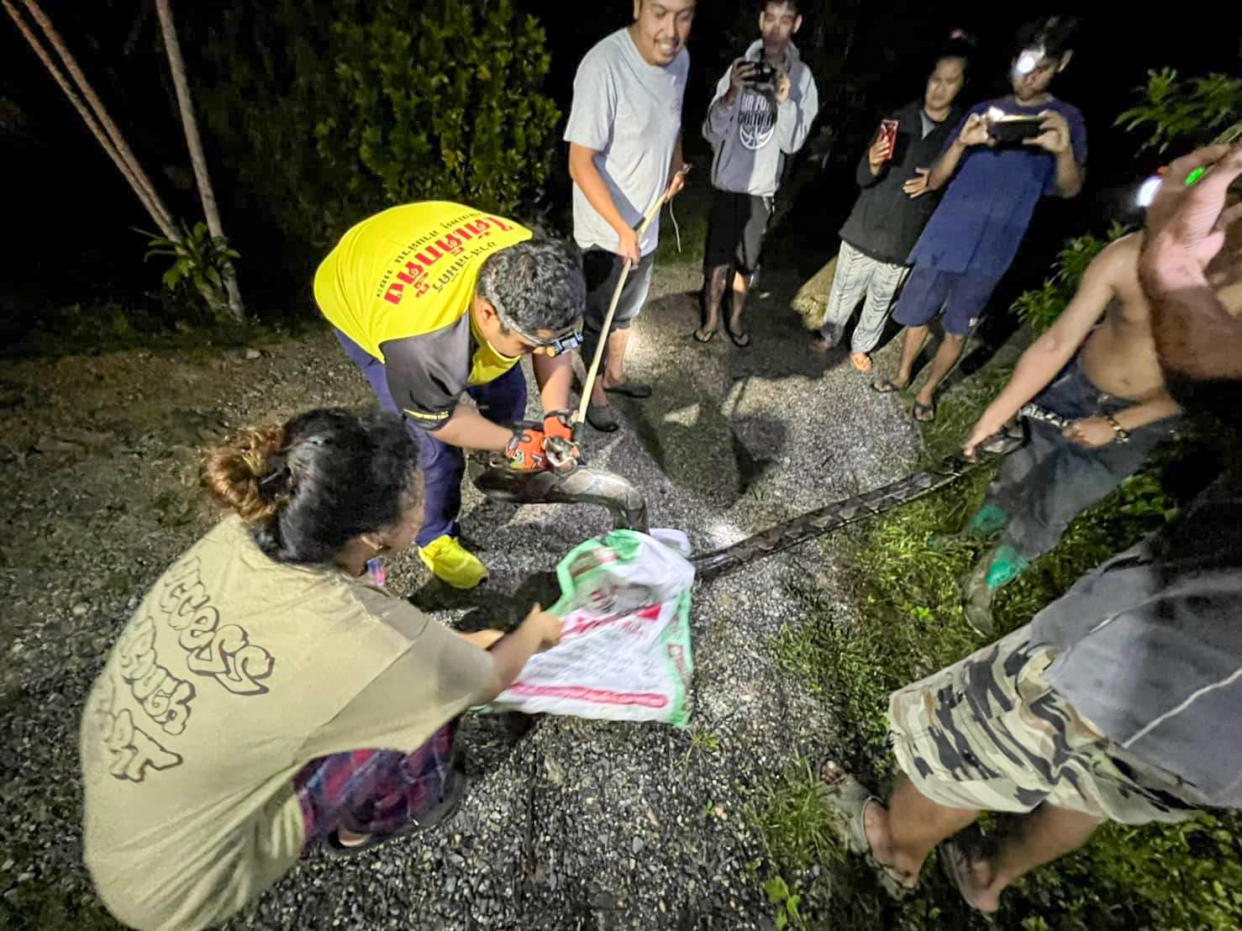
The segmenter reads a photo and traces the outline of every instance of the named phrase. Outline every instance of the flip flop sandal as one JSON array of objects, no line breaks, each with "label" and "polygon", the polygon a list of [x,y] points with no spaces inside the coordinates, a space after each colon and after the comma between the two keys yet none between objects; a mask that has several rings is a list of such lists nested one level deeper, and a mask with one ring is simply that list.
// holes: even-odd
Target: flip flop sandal
[{"label": "flip flop sandal", "polygon": [[865,831],[865,813],[871,804],[883,805],[881,799],[873,795],[851,775],[838,767],[843,776],[838,780],[830,782],[824,774],[829,766],[836,766],[835,761],[829,760],[819,767],[819,776],[829,787],[827,804],[838,817],[838,833],[845,842],[849,851],[863,857],[877,875],[881,885],[892,898],[901,899],[912,891],[901,881],[901,877],[889,867],[879,862],[874,856]]},{"label": "flip flop sandal", "polygon": [[970,860],[969,856],[958,841],[951,839],[943,842],[937,849],[937,857],[946,876],[956,888],[964,901],[969,907],[977,911],[983,911],[968,891],[968,879]]},{"label": "flip flop sandal", "polygon": [[469,782],[465,775],[455,770],[452,781],[447,788],[446,793],[439,803],[431,809],[421,818],[410,820],[394,831],[386,834],[369,835],[366,839],[354,844],[344,844],[335,830],[325,838],[325,847],[330,856],[342,858],[353,857],[375,848],[394,839],[427,831],[451,819],[465,797]]},{"label": "flip flop sandal", "polygon": [[872,361],[869,355],[865,353],[850,353],[850,360],[854,367],[860,372],[864,374],[870,373],[872,366]]},{"label": "flip flop sandal", "polygon": [[650,385],[644,383],[634,382],[628,380],[612,387],[604,386],[605,393],[613,393],[636,399],[643,399],[651,397],[652,393],[652,389]]},{"label": "flip flop sandal", "polygon": [[875,380],[871,384],[871,389],[879,393],[898,393],[906,390],[905,387],[897,385],[892,379],[883,377]]},{"label": "flip flop sandal", "polygon": [[726,331],[730,339],[737,348],[746,348],[750,346],[751,342],[751,335],[745,332],[735,332],[726,326]]},{"label": "flip flop sandal", "polygon": [[711,342],[717,332],[717,329],[711,329],[704,337],[702,328],[693,331],[692,335],[697,342],[705,344]]},{"label": "flip flop sandal", "polygon": [[593,428],[601,432],[608,433],[616,432],[621,425],[615,412],[610,405],[601,406],[592,404],[588,408],[586,420]]},{"label": "flip flop sandal", "polygon": [[912,414],[915,421],[922,423],[928,423],[934,421],[936,410],[935,403],[929,405],[925,405],[916,400],[913,405]]}]

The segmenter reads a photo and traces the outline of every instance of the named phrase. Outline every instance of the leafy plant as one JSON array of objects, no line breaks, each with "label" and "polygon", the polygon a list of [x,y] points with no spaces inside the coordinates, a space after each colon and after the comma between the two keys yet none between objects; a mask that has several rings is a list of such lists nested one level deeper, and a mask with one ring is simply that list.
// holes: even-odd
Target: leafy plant
[{"label": "leafy plant", "polygon": [[169,256],[174,260],[162,276],[163,287],[171,293],[188,290],[203,297],[215,317],[219,320],[227,318],[229,311],[223,276],[229,262],[240,258],[239,253],[230,247],[225,237],[211,237],[205,222],[200,221],[191,228],[182,226],[180,238],[175,240],[148,233],[149,238],[145,261],[157,256]]},{"label": "leafy plant", "polygon": [[336,85],[343,104],[314,128],[319,153],[336,170],[347,191],[371,202],[395,203],[428,198],[460,199],[497,212],[514,212],[540,187],[548,172],[553,127],[560,115],[552,100],[538,91],[550,65],[543,29],[533,16],[516,13],[511,0],[440,0],[415,9],[404,3],[388,2],[371,18],[338,23],[333,32]]},{"label": "leafy plant", "polygon": [[770,902],[775,905],[777,909],[774,920],[777,931],[781,930],[791,925],[796,928],[805,928],[810,926],[800,912],[801,896],[790,889],[783,877],[777,876],[770,878],[763,886]]},{"label": "leafy plant", "polygon": [[1088,234],[1066,240],[1053,264],[1052,272],[1040,288],[1026,291],[1015,300],[1011,308],[1025,324],[1037,333],[1043,332],[1052,324],[1072,298],[1088,266],[1107,245],[1132,231],[1123,224],[1114,223],[1103,238]]},{"label": "leafy plant", "polygon": [[1148,71],[1148,81],[1145,87],[1138,89],[1144,98],[1138,105],[1120,114],[1114,123],[1132,132],[1141,129],[1148,134],[1139,147],[1164,152],[1174,143],[1190,146],[1203,143],[1216,136],[1216,141],[1232,142],[1242,138],[1242,78],[1219,73],[1184,79],[1172,68]]}]

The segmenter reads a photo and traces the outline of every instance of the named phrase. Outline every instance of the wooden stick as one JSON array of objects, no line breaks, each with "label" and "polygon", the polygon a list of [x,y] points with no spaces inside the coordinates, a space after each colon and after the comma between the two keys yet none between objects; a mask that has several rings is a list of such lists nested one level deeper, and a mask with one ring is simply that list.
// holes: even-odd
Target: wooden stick
[{"label": "wooden stick", "polygon": [[[127,181],[132,173],[131,185],[145,192],[144,206],[148,207],[161,231],[169,239],[175,241],[179,238],[170,214],[118,128],[48,17],[34,0],[22,0],[25,6],[59,57],[111,142],[116,154],[110,153],[114,160],[128,168]],[[45,59],[44,63],[51,71],[53,66]],[[65,89],[62,79],[58,78],[58,82]]]},{"label": "wooden stick", "polygon": [[[156,0],[156,6],[178,101],[180,114],[199,193],[210,235],[214,238],[220,238],[224,235],[217,205],[209,174],[193,108],[183,59],[169,0]],[[243,321],[245,314],[232,262],[226,259],[222,271],[228,299],[230,315],[239,322]]]},{"label": "wooden stick", "polygon": [[129,164],[113,144],[95,118],[75,92],[38,39],[9,0],[0,0],[3,6],[18,27],[27,42],[64,93],[105,152],[125,178],[152,219],[168,239],[176,242],[180,238],[174,227],[166,218],[166,214],[139,181]]},{"label": "wooden stick", "polygon": [[[612,323],[619,300],[630,269],[628,262],[624,262],[603,323],[599,340],[584,384],[579,406],[572,419],[570,426],[584,422]],[[670,198],[674,181],[668,187],[643,218],[636,231],[640,244],[642,237],[656,217],[664,203]],[[684,165],[674,178],[683,177],[690,170],[690,165]]]}]

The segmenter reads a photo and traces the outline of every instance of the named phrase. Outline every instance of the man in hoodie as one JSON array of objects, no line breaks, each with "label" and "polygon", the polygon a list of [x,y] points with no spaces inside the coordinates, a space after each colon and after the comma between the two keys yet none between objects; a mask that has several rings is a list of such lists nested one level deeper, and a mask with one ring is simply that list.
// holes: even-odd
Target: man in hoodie
[{"label": "man in hoodie", "polygon": [[751,337],[740,328],[745,296],[757,268],[762,242],[787,155],[795,154],[805,142],[818,110],[818,95],[813,77],[791,40],[802,24],[797,0],[765,0],[759,14],[760,39],[755,41],[721,78],[703,126],[703,134],[713,147],[712,183],[715,188],[704,257],[706,321],[694,335],[701,343],[711,340],[719,326],[721,306],[727,282],[732,278],[732,308],[726,331],[737,346],[746,347]]}]

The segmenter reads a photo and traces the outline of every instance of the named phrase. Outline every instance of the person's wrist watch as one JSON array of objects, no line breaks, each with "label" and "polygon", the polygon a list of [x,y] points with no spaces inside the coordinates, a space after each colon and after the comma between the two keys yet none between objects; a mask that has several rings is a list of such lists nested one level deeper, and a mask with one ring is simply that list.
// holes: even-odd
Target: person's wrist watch
[{"label": "person's wrist watch", "polygon": [[1114,440],[1119,443],[1125,443],[1129,441],[1130,437],[1130,432],[1124,429],[1112,414],[1105,414],[1104,417],[1111,427],[1114,433]]}]

